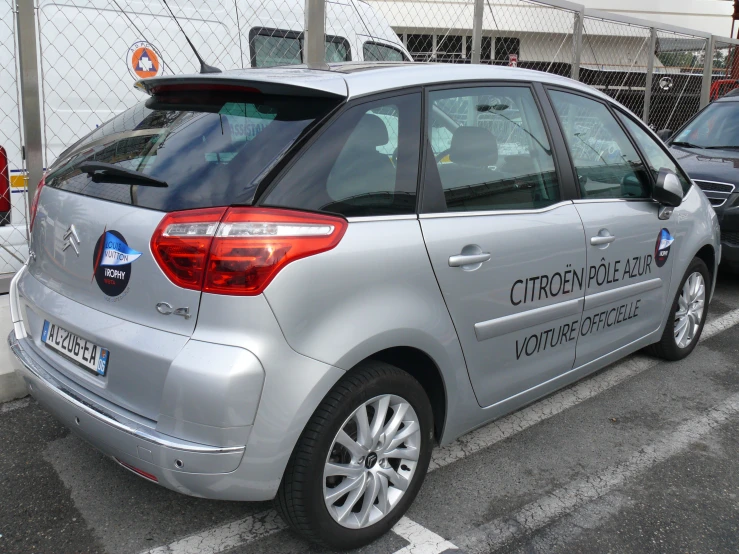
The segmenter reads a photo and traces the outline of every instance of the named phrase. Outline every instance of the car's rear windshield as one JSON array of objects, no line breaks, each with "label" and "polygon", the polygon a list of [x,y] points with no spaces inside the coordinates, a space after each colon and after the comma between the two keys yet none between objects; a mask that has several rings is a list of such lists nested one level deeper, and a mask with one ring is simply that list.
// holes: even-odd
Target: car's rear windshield
[{"label": "car's rear windshield", "polygon": [[[120,114],[64,153],[54,165],[46,179],[46,185],[91,197],[163,211],[168,211],[251,203],[259,183],[290,147],[311,125],[329,112],[340,101],[335,99],[281,96],[231,92],[226,94],[185,93],[165,99],[154,97]],[[100,162],[143,174],[168,185],[151,187],[153,180],[127,184],[131,174],[121,177],[120,172],[100,170]],[[97,167],[93,177],[89,167]]]}]

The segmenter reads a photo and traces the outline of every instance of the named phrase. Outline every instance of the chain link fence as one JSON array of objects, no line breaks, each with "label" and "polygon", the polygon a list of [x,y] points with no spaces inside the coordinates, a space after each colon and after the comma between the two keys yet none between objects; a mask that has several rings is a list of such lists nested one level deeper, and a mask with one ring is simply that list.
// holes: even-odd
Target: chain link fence
[{"label": "chain link fence", "polygon": [[[200,67],[178,25],[178,21],[206,63],[224,69],[277,66],[320,61],[409,61],[445,63],[478,63],[522,67],[575,78],[617,99],[655,129],[678,128],[704,104],[739,85],[738,41],[585,8],[565,0],[371,0],[178,0],[142,2],[133,0],[0,0],[0,61],[11,70],[10,78],[0,80],[0,140],[9,165],[12,192],[0,194],[0,219],[5,197],[12,196],[10,217],[0,220],[0,233],[7,232],[24,244],[27,209],[21,147],[23,106],[19,106],[17,38],[23,33],[34,40],[38,53],[28,70],[38,72],[41,119],[38,148],[43,154],[43,166],[49,165],[64,149],[145,97],[132,86],[137,79],[163,74],[197,73]],[[14,263],[28,255],[21,246],[15,250],[9,237],[0,234],[0,274],[16,269]],[[19,28],[17,13],[21,4],[34,11],[34,28]],[[307,41],[312,29],[305,30],[306,13],[318,8],[310,26],[323,35],[324,43]]]},{"label": "chain link fence", "polygon": [[583,25],[583,36],[581,60],[580,80],[604,92],[627,107],[637,115],[642,116],[644,109],[647,72],[649,68],[651,30],[647,27],[592,17],[585,17]]},{"label": "chain link fence", "polygon": [[711,82],[709,96],[711,102],[739,85],[739,46],[731,42],[717,38],[714,42],[712,50],[712,71],[710,76]]},{"label": "chain link fence", "polygon": [[14,3],[10,0],[0,0],[0,65],[3,69],[0,85],[0,170],[0,273],[12,273],[21,267],[27,257],[26,200],[26,187],[22,146],[21,119],[19,98],[17,29]]},{"label": "chain link fence", "polygon": [[484,39],[490,40],[490,57],[483,62],[497,65],[509,65],[553,73],[570,77],[576,58],[576,51],[573,46],[573,34],[577,12],[536,2],[517,0],[507,2],[485,1],[483,20]]},{"label": "chain link fence", "polygon": [[648,123],[655,129],[678,129],[699,110],[705,58],[708,40],[704,38],[660,30],[656,30],[655,56],[659,66],[656,70],[652,90],[652,106]]}]

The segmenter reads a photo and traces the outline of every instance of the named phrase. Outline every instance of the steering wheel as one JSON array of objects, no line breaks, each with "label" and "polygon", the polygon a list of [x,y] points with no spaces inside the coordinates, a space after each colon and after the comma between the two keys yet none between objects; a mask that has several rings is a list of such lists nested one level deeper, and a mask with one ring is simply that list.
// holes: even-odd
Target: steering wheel
[{"label": "steering wheel", "polygon": [[441,162],[441,160],[449,154],[452,148],[448,148],[435,155],[435,159],[437,163]]}]

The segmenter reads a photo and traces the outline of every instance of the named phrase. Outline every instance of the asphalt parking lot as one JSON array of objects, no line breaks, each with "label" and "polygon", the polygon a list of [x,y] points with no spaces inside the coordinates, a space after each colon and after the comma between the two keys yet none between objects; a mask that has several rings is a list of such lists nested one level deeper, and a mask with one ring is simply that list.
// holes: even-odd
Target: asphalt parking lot
[{"label": "asphalt parking lot", "polygon": [[[722,274],[700,345],[686,361],[668,364],[643,354],[634,355],[572,386],[435,451],[429,475],[414,505],[392,532],[361,551],[369,553],[514,552],[739,552],[739,278]],[[288,532],[268,503],[246,504],[209,501],[186,497],[144,481],[91,449],[27,398],[0,405],[0,552],[217,553],[277,553],[320,552]]]}]

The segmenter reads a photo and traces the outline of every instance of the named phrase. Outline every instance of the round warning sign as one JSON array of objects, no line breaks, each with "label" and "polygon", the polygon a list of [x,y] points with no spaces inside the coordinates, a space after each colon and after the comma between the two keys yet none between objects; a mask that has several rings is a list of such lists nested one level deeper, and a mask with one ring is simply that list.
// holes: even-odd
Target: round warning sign
[{"label": "round warning sign", "polygon": [[127,59],[128,70],[135,79],[154,77],[163,74],[163,66],[161,56],[158,51],[152,44],[145,41],[141,41],[134,43],[128,50]]}]

